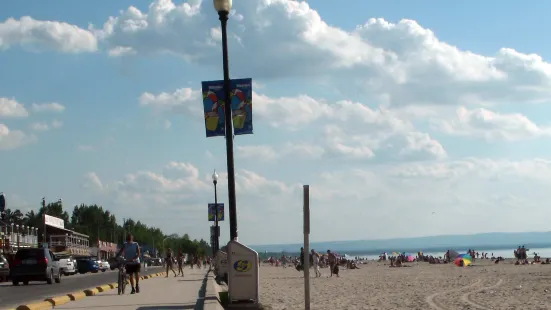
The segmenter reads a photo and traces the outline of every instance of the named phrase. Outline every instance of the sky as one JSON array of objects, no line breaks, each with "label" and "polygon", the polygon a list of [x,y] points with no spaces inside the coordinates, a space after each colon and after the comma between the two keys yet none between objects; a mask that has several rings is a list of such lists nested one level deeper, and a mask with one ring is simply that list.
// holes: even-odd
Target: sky
[{"label": "sky", "polygon": [[[355,240],[485,232],[548,231],[551,172],[551,105],[551,45],[545,43],[551,24],[546,14],[551,10],[551,2],[483,1],[442,2],[426,1],[339,1],[248,0],[235,1],[228,24],[230,77],[253,79],[253,134],[234,137],[239,240],[246,244],[296,243],[302,240],[303,185],[310,184],[311,241]],[[13,0],[0,2],[0,189],[6,194],[8,207],[25,211],[39,208],[42,196],[53,202],[60,198],[69,214],[76,204],[99,204],[116,214],[119,220],[130,217],[166,231],[208,240],[207,204],[214,201],[213,170],[219,174],[218,200],[227,204],[226,151],[224,137],[206,138],[200,82],[222,79],[222,54],[220,24],[211,1],[190,0],[186,1],[47,1]],[[221,225],[222,243],[229,239],[228,217]]]}]

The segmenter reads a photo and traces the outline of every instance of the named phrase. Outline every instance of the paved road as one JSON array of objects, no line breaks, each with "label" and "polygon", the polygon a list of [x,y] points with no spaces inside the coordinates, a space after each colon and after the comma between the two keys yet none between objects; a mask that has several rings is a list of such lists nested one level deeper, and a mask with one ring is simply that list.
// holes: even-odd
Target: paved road
[{"label": "paved road", "polygon": [[[112,271],[100,272],[96,274],[90,274],[67,276],[63,276],[60,284],[55,283],[51,285],[45,284],[45,282],[31,282],[27,287],[21,284],[18,286],[12,286],[11,282],[4,283],[0,283],[0,309],[8,309],[15,308],[19,305],[36,301],[41,301],[47,298],[90,288],[105,284],[112,283],[117,281],[117,270]],[[144,271],[142,265],[142,271],[141,275],[146,275],[163,271],[161,267],[148,267],[148,271]]]}]

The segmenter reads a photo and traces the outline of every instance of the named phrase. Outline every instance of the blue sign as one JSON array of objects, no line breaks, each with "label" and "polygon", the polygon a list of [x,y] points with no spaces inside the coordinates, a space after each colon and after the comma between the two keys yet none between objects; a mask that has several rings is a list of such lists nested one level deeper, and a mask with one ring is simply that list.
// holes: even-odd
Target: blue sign
[{"label": "blue sign", "polygon": [[[206,137],[225,136],[225,113],[226,109],[224,85],[224,81],[206,81],[202,82],[202,86],[204,113],[206,133]],[[236,79],[230,81],[230,92],[232,115],[232,119],[234,131],[234,135],[253,134],[252,115],[252,79]]]}]

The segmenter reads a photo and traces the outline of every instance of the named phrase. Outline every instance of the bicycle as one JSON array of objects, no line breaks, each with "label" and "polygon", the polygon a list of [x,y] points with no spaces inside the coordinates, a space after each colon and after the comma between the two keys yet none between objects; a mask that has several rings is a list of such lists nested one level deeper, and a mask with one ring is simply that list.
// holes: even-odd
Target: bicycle
[{"label": "bicycle", "polygon": [[127,277],[126,270],[125,265],[126,267],[126,262],[122,259],[119,258],[117,262],[118,274],[118,295],[124,294],[127,283]]}]

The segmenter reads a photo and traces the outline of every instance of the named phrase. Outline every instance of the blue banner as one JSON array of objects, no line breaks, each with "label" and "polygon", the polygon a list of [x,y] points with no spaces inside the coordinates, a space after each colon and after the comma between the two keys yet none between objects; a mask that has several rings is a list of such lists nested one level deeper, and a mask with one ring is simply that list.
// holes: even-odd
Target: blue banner
[{"label": "blue banner", "polygon": [[208,206],[208,221],[214,221],[216,220],[215,216],[216,212],[216,209],[218,210],[218,221],[224,221],[224,203],[218,203],[217,206],[219,208],[216,208],[215,204],[216,203],[209,203]]},{"label": "blue banner", "polygon": [[239,79],[231,80],[230,84],[231,90],[231,98],[234,135],[253,134],[252,104],[252,79],[248,78],[249,79]]},{"label": "blue banner", "polygon": [[202,84],[203,102],[206,133],[206,137],[225,136],[224,119],[224,112],[225,108],[224,93],[223,81],[204,81]]},{"label": "blue banner", "polygon": [[[226,106],[225,102],[224,81],[206,81],[202,82],[202,86],[204,113],[206,133],[206,137],[225,136],[225,114]],[[234,135],[253,134],[252,113],[252,79],[236,79],[230,81],[231,92],[230,92],[232,115],[232,119],[234,131]]]}]

